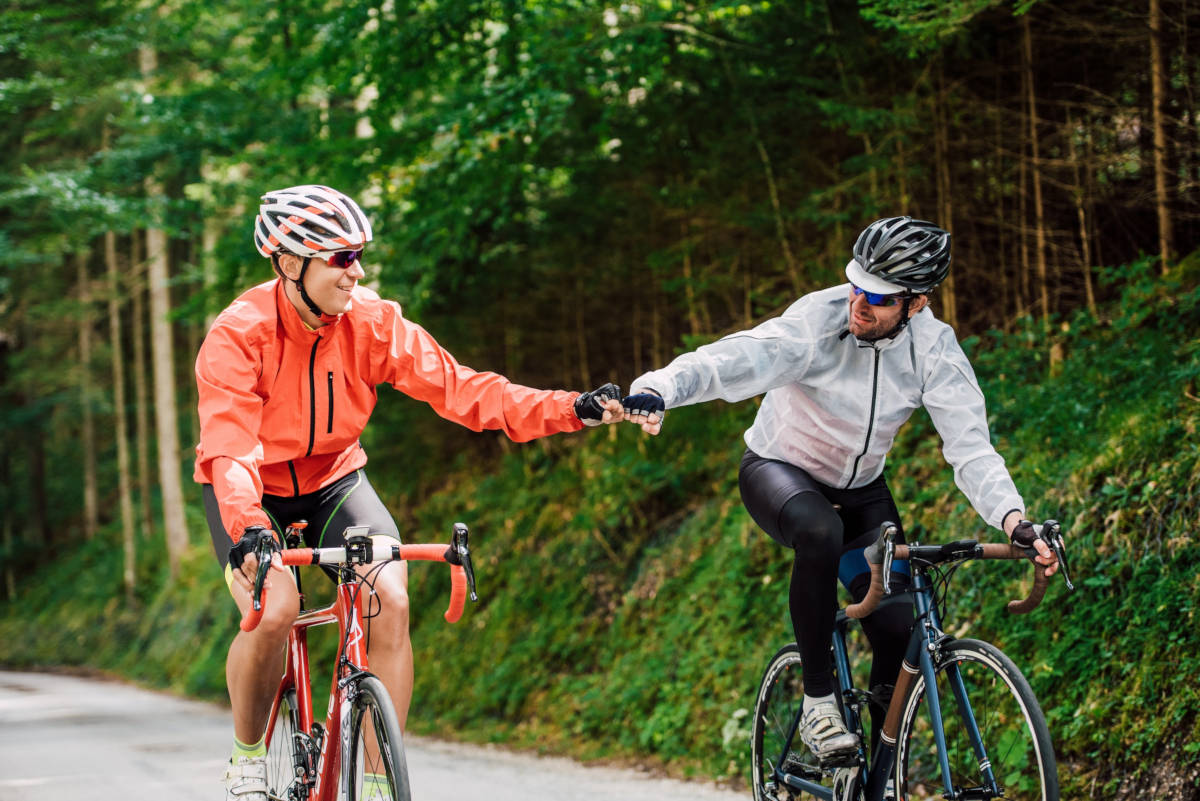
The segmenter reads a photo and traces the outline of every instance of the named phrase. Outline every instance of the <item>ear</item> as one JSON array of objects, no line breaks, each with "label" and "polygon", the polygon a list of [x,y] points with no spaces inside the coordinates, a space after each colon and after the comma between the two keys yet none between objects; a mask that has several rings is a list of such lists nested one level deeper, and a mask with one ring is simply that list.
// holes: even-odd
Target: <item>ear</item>
[{"label": "ear", "polygon": [[298,280],[303,261],[300,257],[289,253],[282,253],[277,255],[276,265],[279,272],[285,277],[292,280]]},{"label": "ear", "polygon": [[925,294],[921,294],[916,297],[910,305],[909,312],[909,320],[911,318],[925,308],[928,304],[928,296]]}]

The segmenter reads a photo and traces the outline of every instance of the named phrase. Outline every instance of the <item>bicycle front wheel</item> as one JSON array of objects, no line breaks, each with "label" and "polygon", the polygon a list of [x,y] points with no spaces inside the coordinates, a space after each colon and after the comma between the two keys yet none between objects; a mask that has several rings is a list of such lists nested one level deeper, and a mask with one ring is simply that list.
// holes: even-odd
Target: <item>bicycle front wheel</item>
[{"label": "bicycle front wheel", "polygon": [[348,750],[343,753],[343,794],[339,797],[352,801],[410,801],[411,797],[407,767],[401,732],[390,697],[379,678],[368,675],[357,681],[353,692],[350,713]]},{"label": "bicycle front wheel", "polygon": [[270,801],[299,801],[304,797],[299,793],[293,792],[293,787],[299,787],[298,780],[303,771],[303,746],[296,736],[299,729],[299,716],[295,689],[287,689],[282,695],[274,722],[269,731],[267,741],[267,782]]},{"label": "bicycle front wheel", "polygon": [[899,730],[895,769],[897,799],[943,799],[947,781],[952,792],[979,799],[1001,798],[1016,801],[1059,801],[1056,761],[1044,716],[1029,684],[1012,661],[998,649],[987,643],[969,639],[955,641],[941,650],[935,667],[936,693],[942,715],[942,730],[950,775],[943,777],[929,701],[930,693],[923,675],[918,676],[905,702]]},{"label": "bicycle front wheel", "polygon": [[795,750],[786,755],[785,748],[803,701],[804,687],[799,649],[794,642],[779,650],[769,663],[761,681],[755,704],[751,741],[752,771],[752,782],[755,801],[790,801],[799,795],[776,779],[776,768],[782,765],[787,772],[815,781],[821,780],[823,774],[810,752],[795,738]]}]

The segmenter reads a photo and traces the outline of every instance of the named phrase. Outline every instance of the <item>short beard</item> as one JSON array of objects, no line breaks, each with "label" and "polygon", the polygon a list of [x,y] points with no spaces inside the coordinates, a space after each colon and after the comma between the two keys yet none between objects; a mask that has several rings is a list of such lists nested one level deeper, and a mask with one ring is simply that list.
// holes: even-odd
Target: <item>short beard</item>
[{"label": "short beard", "polygon": [[907,325],[909,321],[909,314],[914,297],[913,295],[905,295],[901,302],[901,312],[898,322],[891,327],[886,329],[878,322],[868,331],[862,335],[854,334],[857,340],[872,343],[884,339],[892,339],[899,335]]}]

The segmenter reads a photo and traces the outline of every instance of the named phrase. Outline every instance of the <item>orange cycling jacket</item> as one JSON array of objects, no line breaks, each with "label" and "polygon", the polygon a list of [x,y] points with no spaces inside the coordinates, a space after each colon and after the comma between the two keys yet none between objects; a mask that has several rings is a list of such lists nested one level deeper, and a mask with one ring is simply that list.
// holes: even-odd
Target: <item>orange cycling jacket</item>
[{"label": "orange cycling jacket", "polygon": [[384,382],[432,407],[439,415],[476,431],[496,428],[517,442],[584,427],[572,408],[577,392],[539,390],[515,384],[495,373],[475,371],[461,365],[421,327],[403,318],[400,306],[359,285],[354,289],[350,308],[327,325],[314,330],[304,323],[277,278],[247,291],[218,316],[200,348],[196,366],[201,430],[193,479],[213,485],[225,529],[236,543],[247,526],[272,526],[260,503],[264,493],[287,497],[310,493],[363,466],[368,460],[359,440],[376,403],[376,386]]}]

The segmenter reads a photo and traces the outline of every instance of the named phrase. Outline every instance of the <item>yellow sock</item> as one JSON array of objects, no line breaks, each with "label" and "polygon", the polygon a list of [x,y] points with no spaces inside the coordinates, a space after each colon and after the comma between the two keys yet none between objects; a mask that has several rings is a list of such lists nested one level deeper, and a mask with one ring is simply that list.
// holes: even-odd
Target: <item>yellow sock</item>
[{"label": "yellow sock", "polygon": [[234,745],[231,756],[231,763],[236,763],[237,759],[242,758],[265,757],[266,753],[265,740],[265,734],[257,743],[250,745],[243,744],[235,736],[234,741]]},{"label": "yellow sock", "polygon": [[392,801],[391,789],[386,775],[364,773],[363,780],[362,797],[371,801]]}]

